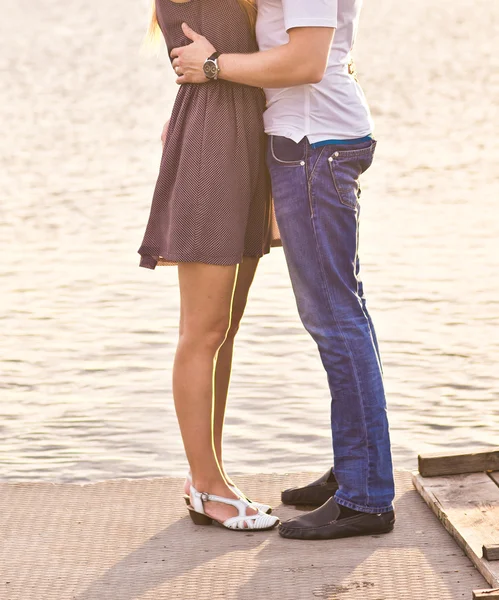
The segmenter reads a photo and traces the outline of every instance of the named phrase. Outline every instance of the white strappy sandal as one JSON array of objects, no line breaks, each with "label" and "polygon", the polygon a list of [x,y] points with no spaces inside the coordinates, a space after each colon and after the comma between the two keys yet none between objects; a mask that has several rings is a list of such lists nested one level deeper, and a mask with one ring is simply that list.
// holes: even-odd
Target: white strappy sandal
[{"label": "white strappy sandal", "polygon": [[[202,492],[198,492],[191,484],[190,491],[190,497],[189,514],[193,522],[197,525],[208,525],[217,524],[225,528],[235,531],[239,531],[258,530],[262,531],[272,529],[280,523],[277,517],[265,514],[260,511],[253,515],[247,515],[247,508],[253,508],[251,504],[241,499],[236,500]],[[209,501],[216,502],[236,507],[239,512],[238,516],[232,517],[223,522],[220,522],[207,515],[204,510],[204,503]]]},{"label": "white strappy sandal", "polygon": [[[251,507],[261,511],[266,514],[271,514],[273,509],[270,505],[264,504],[259,502],[253,501],[246,497],[242,491],[238,488],[236,486],[228,485],[229,489],[234,493],[242,500],[249,503]],[[188,483],[192,486],[192,475],[189,470],[186,478]],[[185,494],[184,499],[187,505],[190,505],[190,500],[189,495]]]},{"label": "white strappy sandal", "polygon": [[242,491],[236,486],[228,485],[229,489],[234,493],[239,496],[242,500],[249,503],[251,507],[257,509],[266,514],[271,514],[273,510],[271,506],[259,502],[253,501],[246,497]]}]

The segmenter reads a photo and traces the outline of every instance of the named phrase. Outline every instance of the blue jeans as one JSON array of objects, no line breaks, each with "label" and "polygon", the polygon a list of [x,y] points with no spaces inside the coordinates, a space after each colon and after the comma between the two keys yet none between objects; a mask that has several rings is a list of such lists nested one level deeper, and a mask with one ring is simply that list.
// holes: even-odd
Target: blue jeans
[{"label": "blue jeans", "polygon": [[276,214],[293,288],[302,322],[317,344],[328,379],[331,396],[331,420],[334,456],[334,471],[340,487],[335,497],[337,503],[362,512],[381,513],[393,510],[394,486],[389,430],[380,356],[374,327],[368,312],[359,275],[360,265],[358,254],[360,197],[359,177],[372,163],[376,142],[371,141],[352,146],[334,145],[312,148],[306,138],[298,143],[284,137],[270,136],[268,156]]}]

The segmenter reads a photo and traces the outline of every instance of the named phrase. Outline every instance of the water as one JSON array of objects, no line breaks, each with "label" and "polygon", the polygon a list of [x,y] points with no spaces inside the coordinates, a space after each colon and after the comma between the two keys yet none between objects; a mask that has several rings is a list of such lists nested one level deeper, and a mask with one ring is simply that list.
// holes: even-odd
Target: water
[{"label": "water", "polygon": [[[1,117],[4,125],[0,139],[1,172],[0,265],[2,343],[0,393],[0,479],[76,481],[183,474],[186,468],[171,399],[170,369],[176,341],[178,295],[175,269],[139,270],[137,250],[142,237],[159,162],[159,136],[176,92],[165,56],[153,61],[139,56],[137,50],[146,21],[146,2],[109,0],[105,3],[53,0],[33,5],[25,0],[7,0],[0,27]],[[444,0],[436,7],[426,0],[397,13],[395,0],[379,0],[366,6],[356,60],[377,121],[378,155],[363,184],[362,248],[364,280],[383,353],[396,466],[414,468],[417,452],[439,452],[497,444],[499,423],[498,188],[497,107],[499,103],[499,59],[488,42],[498,34],[499,8],[483,0],[472,3]],[[325,379],[315,348],[299,324],[281,249],[262,260],[238,341],[227,423],[227,463],[232,473],[321,470],[330,463],[329,399]],[[453,36],[462,18],[478,20],[465,40]],[[431,6],[432,23],[424,17]]]}]

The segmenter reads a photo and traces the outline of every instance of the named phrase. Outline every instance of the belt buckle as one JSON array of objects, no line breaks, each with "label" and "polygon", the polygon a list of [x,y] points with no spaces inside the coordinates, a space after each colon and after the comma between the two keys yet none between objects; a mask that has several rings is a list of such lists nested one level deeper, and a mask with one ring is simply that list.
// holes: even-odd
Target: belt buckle
[{"label": "belt buckle", "polygon": [[358,81],[356,68],[353,60],[352,58],[348,64],[348,73],[357,81]]}]

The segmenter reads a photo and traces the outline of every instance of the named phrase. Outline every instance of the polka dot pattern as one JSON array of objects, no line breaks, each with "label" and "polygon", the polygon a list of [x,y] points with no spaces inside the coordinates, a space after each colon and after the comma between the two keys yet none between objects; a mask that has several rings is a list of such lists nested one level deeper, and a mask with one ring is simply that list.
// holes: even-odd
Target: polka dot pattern
[{"label": "polka dot pattern", "polygon": [[[139,250],[141,266],[154,269],[156,265],[192,262],[220,265],[240,264],[244,256],[259,257],[268,252],[274,238],[278,238],[273,217],[269,175],[265,163],[265,138],[262,115],[265,107],[263,90],[219,80],[203,84],[187,84],[180,87],[173,109],[144,240]],[[185,21],[196,31],[206,36],[221,53],[245,53],[258,51],[256,42],[251,32],[247,15],[236,0],[191,0],[186,3],[175,3],[170,0],[155,0],[158,20],[169,50],[190,43],[181,30],[181,24]]]}]

